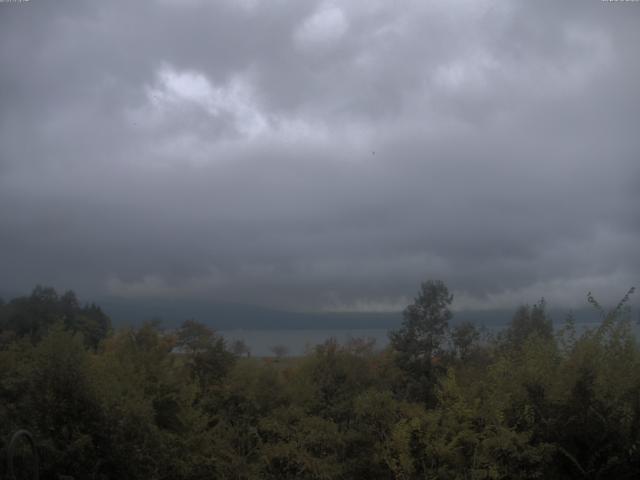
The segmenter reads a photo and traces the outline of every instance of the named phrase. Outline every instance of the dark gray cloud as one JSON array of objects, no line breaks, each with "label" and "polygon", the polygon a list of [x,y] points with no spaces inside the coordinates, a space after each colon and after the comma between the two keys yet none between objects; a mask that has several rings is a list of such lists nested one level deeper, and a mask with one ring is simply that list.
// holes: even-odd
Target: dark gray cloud
[{"label": "dark gray cloud", "polygon": [[76,290],[84,296],[190,296],[304,309],[386,309],[401,306],[425,278],[444,278],[457,294],[459,307],[507,306],[545,296],[556,305],[576,305],[590,289],[612,302],[640,278],[640,136],[636,135],[640,111],[639,3],[612,2],[408,1],[401,5],[384,1],[340,2],[159,0],[154,2],[30,2],[0,4],[0,291],[26,290],[38,282]]}]

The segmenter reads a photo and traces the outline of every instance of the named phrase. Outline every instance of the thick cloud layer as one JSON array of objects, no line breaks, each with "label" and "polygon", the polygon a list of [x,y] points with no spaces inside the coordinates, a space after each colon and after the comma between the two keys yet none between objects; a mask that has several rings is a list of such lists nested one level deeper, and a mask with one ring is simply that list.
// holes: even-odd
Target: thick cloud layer
[{"label": "thick cloud layer", "polygon": [[77,290],[82,296],[179,296],[243,302],[298,309],[382,310],[402,307],[424,278],[443,278],[457,294],[459,308],[507,307],[544,296],[558,307],[576,305],[592,290],[606,301],[614,301],[640,279],[640,136],[637,131],[640,114],[640,4],[631,2],[383,1],[342,2],[158,0],[154,2],[35,0],[0,4],[0,292],[25,291],[38,282]]}]

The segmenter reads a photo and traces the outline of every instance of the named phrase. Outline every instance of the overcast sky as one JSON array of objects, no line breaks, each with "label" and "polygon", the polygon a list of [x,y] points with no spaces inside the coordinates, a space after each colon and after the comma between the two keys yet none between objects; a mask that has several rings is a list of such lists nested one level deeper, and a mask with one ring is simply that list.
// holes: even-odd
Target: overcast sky
[{"label": "overcast sky", "polygon": [[0,292],[28,292],[37,282],[76,290],[82,297],[195,297],[296,309],[383,310],[402,308],[426,278],[443,279],[455,293],[457,308],[509,307],[545,296],[553,306],[582,306],[589,289],[605,302],[618,300],[631,285],[640,285],[640,2],[388,0],[339,1],[258,0],[32,1],[0,4]]}]

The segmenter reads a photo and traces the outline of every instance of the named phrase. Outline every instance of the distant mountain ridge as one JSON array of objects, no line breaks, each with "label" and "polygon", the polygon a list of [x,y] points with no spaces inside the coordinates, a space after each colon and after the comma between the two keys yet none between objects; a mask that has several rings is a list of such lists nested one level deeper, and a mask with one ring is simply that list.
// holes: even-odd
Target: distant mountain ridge
[{"label": "distant mountain ridge", "polygon": [[[281,329],[395,329],[402,323],[402,312],[303,312],[279,310],[260,306],[189,299],[127,299],[108,297],[95,300],[111,318],[115,326],[138,325],[147,320],[156,319],[161,321],[163,326],[171,328],[176,326],[186,319],[194,319],[208,325],[217,330],[248,329],[276,330]],[[465,311],[455,312],[452,323],[470,321],[477,325],[494,326],[507,324],[513,316],[515,309]],[[585,308],[573,311],[577,323],[597,322],[599,318],[593,309]],[[550,309],[549,312],[556,325],[561,325],[570,311],[566,309]]]}]

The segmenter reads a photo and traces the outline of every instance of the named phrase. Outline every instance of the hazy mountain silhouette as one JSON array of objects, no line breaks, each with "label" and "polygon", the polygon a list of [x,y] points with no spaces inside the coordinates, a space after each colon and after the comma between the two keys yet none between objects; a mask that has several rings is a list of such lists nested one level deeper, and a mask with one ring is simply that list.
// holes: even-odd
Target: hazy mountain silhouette
[{"label": "hazy mountain silhouette", "polygon": [[[126,299],[111,297],[95,300],[112,319],[115,325],[137,325],[145,321],[154,319],[161,320],[163,325],[170,328],[179,325],[184,319],[195,319],[219,330],[238,329],[359,329],[388,329],[397,328],[402,320],[402,312],[363,312],[355,313],[333,312],[302,312],[279,310],[261,306],[190,299]],[[478,325],[493,326],[504,325],[512,318],[515,309],[471,311],[455,312],[452,324],[464,321],[470,321]],[[573,311],[578,323],[598,321],[597,313],[589,308]],[[563,322],[570,310],[550,309],[549,313],[557,326]]]}]

